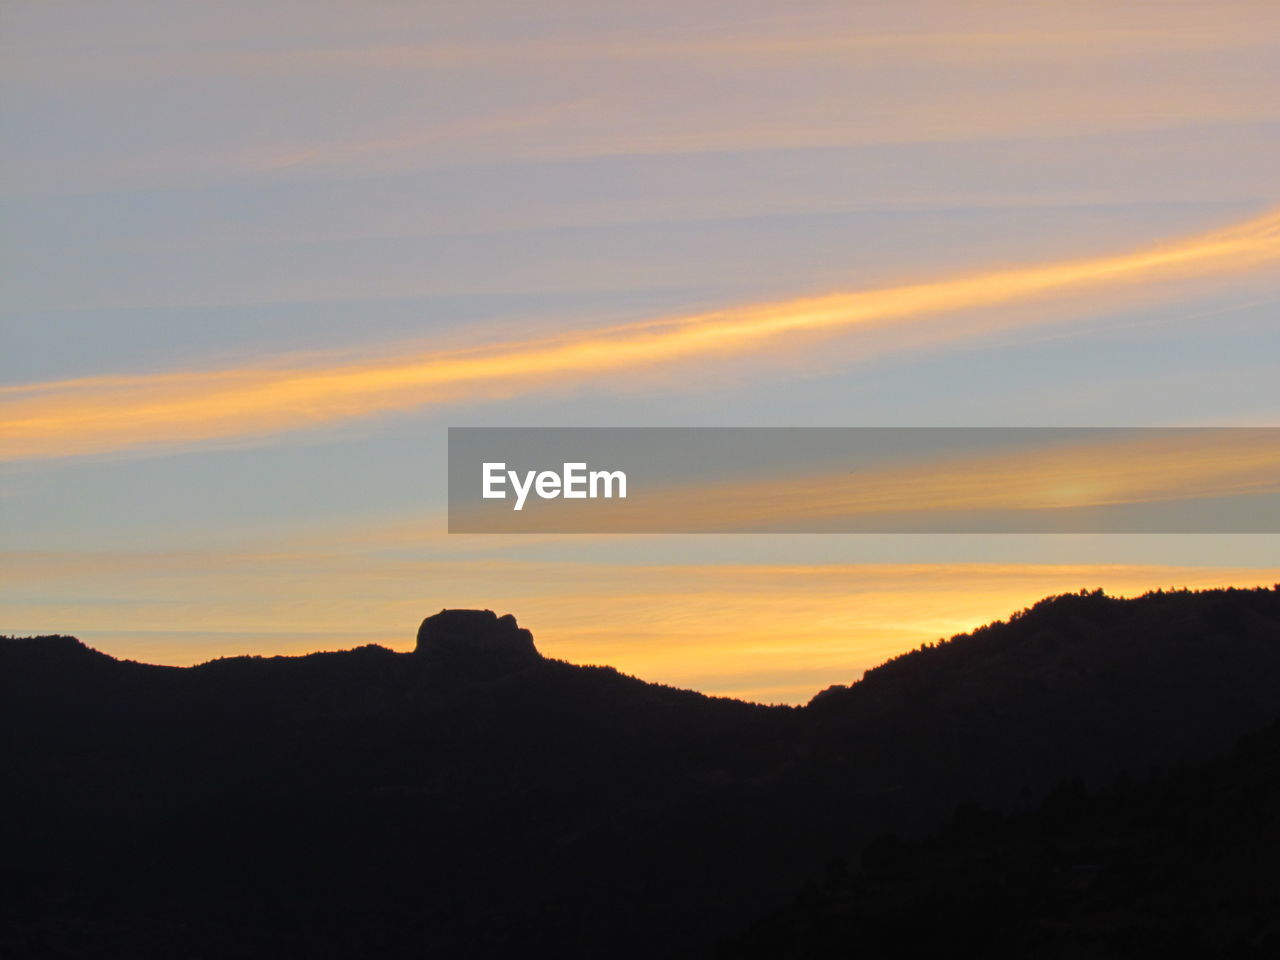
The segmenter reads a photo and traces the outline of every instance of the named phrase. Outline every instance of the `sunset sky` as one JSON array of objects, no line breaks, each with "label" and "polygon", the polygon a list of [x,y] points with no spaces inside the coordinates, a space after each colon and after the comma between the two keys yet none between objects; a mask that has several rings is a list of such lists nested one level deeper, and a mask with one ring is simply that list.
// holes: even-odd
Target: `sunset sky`
[{"label": "sunset sky", "polygon": [[[1158,587],[1273,584],[1280,579],[1280,535],[447,535],[444,528],[447,426],[1280,426],[1280,5],[1269,0],[1154,0],[1140,4],[909,0],[817,2],[552,0],[495,2],[51,3],[13,0],[0,15],[0,214],[3,224],[0,306],[0,633],[71,633],[113,655],[184,665],[223,655],[293,653],[373,642],[408,650],[420,618],[443,607],[478,606],[515,614],[547,654],[711,692],[796,703],[896,653],[1011,613],[1049,593],[1096,587],[1127,595]],[[1180,483],[1177,462],[1154,461]]]}]

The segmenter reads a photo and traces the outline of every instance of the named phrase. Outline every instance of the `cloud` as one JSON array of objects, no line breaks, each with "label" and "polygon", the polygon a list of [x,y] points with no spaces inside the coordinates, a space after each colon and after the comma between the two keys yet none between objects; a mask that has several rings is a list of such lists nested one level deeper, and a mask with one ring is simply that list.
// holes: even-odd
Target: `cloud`
[{"label": "cloud", "polygon": [[[354,33],[345,19],[323,28],[311,13],[301,20],[226,15],[214,22],[186,10],[161,24],[148,17],[120,18],[130,30],[64,5],[26,5],[35,15],[14,25],[6,66],[25,121],[11,164],[21,191],[81,193],[86,187],[153,189],[255,179],[261,182],[358,178],[481,163],[504,164],[614,157],[1118,135],[1213,125],[1221,138],[1234,139],[1230,125],[1264,124],[1278,117],[1269,65],[1276,44],[1276,7],[1267,3],[1163,3],[1158,18],[1116,3],[969,5],[913,0],[902,4],[787,4],[749,14],[738,4],[681,4],[678,16],[657,9],[621,17],[524,11],[517,18],[478,9],[460,18],[434,4],[407,5],[388,21],[385,12]],[[193,96],[205,109],[183,111]]]},{"label": "cloud", "polygon": [[[1190,239],[1111,256],[990,271],[894,287],[842,293],[627,324],[584,332],[456,350],[409,349],[378,358],[353,361],[279,359],[274,363],[211,371],[191,370],[157,375],[96,377],[0,389],[0,446],[6,459],[38,459],[156,448],[187,447],[213,441],[263,436],[339,423],[371,415],[533,394],[593,382],[611,382],[624,375],[644,375],[693,358],[705,362],[730,357],[766,357],[786,346],[871,330],[901,339],[900,347],[919,343],[919,320],[947,316],[947,326],[930,332],[926,346],[991,330],[992,317],[965,317],[965,312],[1083,291],[1102,291],[1210,276],[1234,275],[1280,259],[1280,212]],[[1006,327],[1038,322],[1032,314],[1000,321]]]}]

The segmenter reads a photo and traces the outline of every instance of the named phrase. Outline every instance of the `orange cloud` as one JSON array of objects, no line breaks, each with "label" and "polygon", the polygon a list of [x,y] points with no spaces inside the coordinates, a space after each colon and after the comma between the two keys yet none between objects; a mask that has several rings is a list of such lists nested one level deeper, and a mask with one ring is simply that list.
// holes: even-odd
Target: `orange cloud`
[{"label": "orange cloud", "polygon": [[[6,459],[32,459],[193,444],[222,439],[269,435],[393,411],[520,395],[657,367],[691,358],[747,355],[773,349],[793,338],[871,330],[909,330],[916,320],[1079,290],[1240,272],[1280,258],[1280,211],[1255,220],[1188,240],[1114,256],[993,271],[930,282],[786,301],[623,325],[564,336],[505,343],[467,350],[421,351],[352,363],[311,362],[141,376],[98,377],[6,388],[0,392],[0,446]],[[990,328],[989,322],[959,320],[940,335],[950,339]]]}]

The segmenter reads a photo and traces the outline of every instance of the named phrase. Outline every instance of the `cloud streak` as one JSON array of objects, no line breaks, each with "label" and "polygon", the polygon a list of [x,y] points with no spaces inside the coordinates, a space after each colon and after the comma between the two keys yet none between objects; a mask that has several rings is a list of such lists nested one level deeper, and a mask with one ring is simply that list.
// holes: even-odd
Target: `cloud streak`
[{"label": "cloud streak", "polygon": [[[902,346],[919,340],[918,321],[945,316],[949,320],[925,344],[991,331],[992,319],[965,317],[964,312],[1082,291],[1236,274],[1280,260],[1280,214],[1280,210],[1245,223],[1193,238],[1111,256],[990,271],[920,283],[828,295],[627,324],[555,337],[515,341],[462,350],[405,349],[396,355],[347,362],[286,360],[236,368],[137,376],[104,376],[0,389],[0,449],[7,460],[51,458],[153,448],[185,447],[208,442],[261,436],[340,423],[372,415],[531,394],[657,370],[692,359],[769,355],[781,347],[862,331],[908,331]],[[1033,316],[1002,321],[1005,327],[1037,322]]]}]

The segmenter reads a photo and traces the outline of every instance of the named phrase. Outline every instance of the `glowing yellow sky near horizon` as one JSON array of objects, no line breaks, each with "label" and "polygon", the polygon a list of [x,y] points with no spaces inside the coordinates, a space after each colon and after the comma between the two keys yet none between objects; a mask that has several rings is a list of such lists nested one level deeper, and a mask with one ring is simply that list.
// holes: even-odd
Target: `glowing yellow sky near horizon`
[{"label": "glowing yellow sky near horizon", "polygon": [[[462,350],[422,350],[344,363],[328,358],[303,362],[293,359],[220,370],[191,370],[155,375],[94,377],[0,388],[0,456],[11,461],[103,453],[140,448],[186,446],[208,441],[264,436],[426,406],[518,396],[661,367],[688,359],[757,354],[806,335],[839,334],[854,329],[909,329],[912,321],[1083,289],[1235,273],[1280,259],[1280,211],[1190,239],[1113,256],[990,271],[930,282],[771,303]],[[959,318],[936,336],[940,341],[991,330],[990,321]],[[1004,327],[1039,322],[1035,316],[1005,320]]]},{"label": "glowing yellow sky near horizon", "polygon": [[577,663],[607,664],[647,680],[770,702],[803,702],[829,684],[852,682],[867,668],[923,644],[1002,618],[1048,595],[1100,587],[1114,595],[1137,595],[1152,589],[1268,586],[1280,580],[1280,569],[1118,564],[645,564],[495,559],[423,560],[344,549],[335,553],[293,544],[272,553],[4,554],[7,599],[0,608],[10,631],[33,627],[71,633],[112,656],[185,665],[227,655],[300,653],[378,643],[400,650],[410,649],[419,620],[443,607],[480,607],[513,614],[532,631],[543,654]]}]

